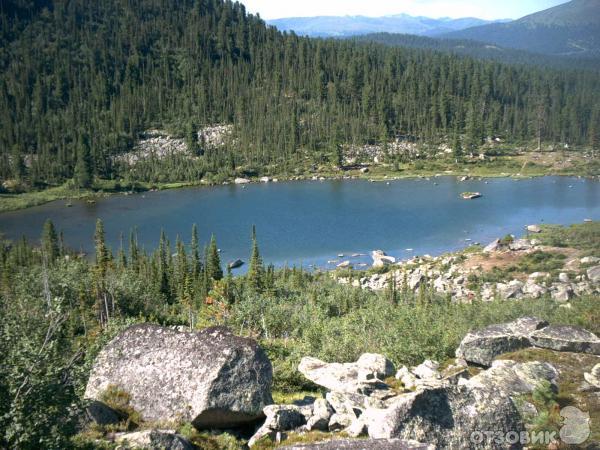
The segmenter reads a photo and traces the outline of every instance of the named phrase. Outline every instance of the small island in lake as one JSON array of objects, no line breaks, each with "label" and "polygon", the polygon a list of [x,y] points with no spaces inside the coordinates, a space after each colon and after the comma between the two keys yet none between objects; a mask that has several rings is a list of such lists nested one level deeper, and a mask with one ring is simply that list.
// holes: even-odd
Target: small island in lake
[{"label": "small island in lake", "polygon": [[482,194],[478,192],[463,192],[461,195],[462,198],[468,200],[474,199],[482,197]]}]

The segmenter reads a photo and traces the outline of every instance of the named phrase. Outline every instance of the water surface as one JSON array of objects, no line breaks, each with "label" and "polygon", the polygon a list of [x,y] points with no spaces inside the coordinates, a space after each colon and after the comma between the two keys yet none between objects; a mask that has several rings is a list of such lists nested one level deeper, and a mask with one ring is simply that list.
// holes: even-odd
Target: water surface
[{"label": "water surface", "polygon": [[[194,188],[109,197],[94,204],[76,200],[69,209],[64,200],[25,210],[0,214],[0,232],[13,239],[24,235],[32,241],[38,241],[44,221],[49,218],[63,231],[67,245],[91,253],[96,219],[101,218],[104,222],[108,242],[114,249],[118,249],[121,233],[126,243],[131,229],[137,227],[139,244],[149,250],[155,248],[162,228],[174,244],[176,234],[189,243],[192,224],[198,224],[201,241],[206,242],[215,233],[224,261],[249,258],[251,225],[256,224],[260,248],[267,263],[328,266],[328,260],[348,259],[357,262],[370,262],[370,258],[350,256],[379,248],[396,257],[407,258],[415,254],[437,254],[458,249],[475,242],[485,243],[509,233],[522,235],[525,225],[535,223],[575,224],[586,219],[600,220],[600,182],[586,179],[552,177],[518,180],[506,178],[459,182],[453,177],[410,179],[373,183],[364,180],[295,182]],[[459,198],[463,191],[480,191],[484,198],[468,201]]]}]

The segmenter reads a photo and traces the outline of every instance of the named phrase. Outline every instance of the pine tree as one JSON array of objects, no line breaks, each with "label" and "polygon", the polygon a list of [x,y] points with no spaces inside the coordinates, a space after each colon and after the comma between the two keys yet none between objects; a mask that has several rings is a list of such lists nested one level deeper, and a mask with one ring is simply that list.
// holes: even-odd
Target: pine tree
[{"label": "pine tree", "polygon": [[92,175],[90,159],[90,151],[87,145],[82,145],[79,150],[77,161],[75,168],[73,177],[76,187],[81,188],[87,188],[91,186],[92,180]]},{"label": "pine tree", "polygon": [[198,229],[195,223],[192,228],[191,249],[191,273],[194,279],[197,279],[202,269],[202,264],[200,258],[200,253],[198,233]]},{"label": "pine tree", "polygon": [[98,269],[102,280],[104,279],[107,271],[110,259],[110,254],[105,241],[105,232],[103,223],[101,219],[97,219],[96,226],[95,235],[94,233],[95,250],[96,266]]},{"label": "pine tree", "polygon": [[18,146],[14,145],[11,157],[12,173],[13,178],[19,183],[23,182],[24,180],[26,170],[21,153]]},{"label": "pine tree", "polygon": [[60,250],[58,238],[53,222],[49,219],[45,223],[43,228],[42,237],[42,250],[43,254],[47,259],[47,261],[52,262],[56,260],[60,253]]},{"label": "pine tree", "polygon": [[252,251],[250,259],[248,271],[246,275],[247,283],[250,289],[256,292],[262,292],[264,285],[264,269],[257,242],[255,225],[252,228]]},{"label": "pine tree", "polygon": [[185,137],[186,144],[189,152],[194,156],[201,156],[201,150],[198,139],[198,131],[196,126],[194,122],[190,121],[188,124]]},{"label": "pine tree", "polygon": [[217,281],[223,279],[223,272],[219,253],[217,245],[215,236],[212,234],[209,246],[207,251],[206,262],[206,271],[209,279]]}]

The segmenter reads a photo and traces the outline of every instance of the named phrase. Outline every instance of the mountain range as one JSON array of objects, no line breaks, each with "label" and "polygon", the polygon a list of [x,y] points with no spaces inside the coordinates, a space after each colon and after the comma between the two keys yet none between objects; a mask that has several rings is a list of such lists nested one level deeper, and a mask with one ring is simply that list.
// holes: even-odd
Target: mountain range
[{"label": "mountain range", "polygon": [[518,20],[506,23],[495,23],[472,27],[443,34],[443,38],[460,39],[468,39],[495,44],[501,46],[552,55],[596,57],[600,56],[600,0],[573,0],[567,3],[524,17]]},{"label": "mountain range", "polygon": [[[343,38],[378,34],[373,40],[371,35],[367,40],[394,42],[395,46],[410,41],[406,36],[393,37],[381,35],[384,33],[421,36],[425,37],[442,38],[444,42],[423,41],[418,44],[423,48],[437,47],[458,50],[458,53],[480,55],[507,61],[518,59],[527,60],[527,55],[519,54],[510,54],[507,58],[508,48],[544,55],[567,57],[576,57],[583,61],[600,57],[600,0],[572,0],[558,6],[526,16],[517,20],[501,20],[492,22],[476,18],[452,19],[448,18],[434,19],[423,17],[415,17],[404,14],[374,18],[359,16],[328,16],[279,19],[268,22],[283,31],[293,31],[300,35]],[[413,39],[410,46],[417,46]],[[499,52],[496,46],[504,50]],[[536,61],[541,59],[533,56]]]},{"label": "mountain range", "polygon": [[268,24],[276,26],[280,31],[293,31],[297,34],[315,37],[347,37],[379,32],[412,34],[424,36],[435,36],[472,27],[486,25],[494,22],[471,17],[458,19],[446,18],[434,19],[426,17],[417,17],[403,14],[379,17],[351,16],[329,16],[301,17],[277,19],[268,21]]}]

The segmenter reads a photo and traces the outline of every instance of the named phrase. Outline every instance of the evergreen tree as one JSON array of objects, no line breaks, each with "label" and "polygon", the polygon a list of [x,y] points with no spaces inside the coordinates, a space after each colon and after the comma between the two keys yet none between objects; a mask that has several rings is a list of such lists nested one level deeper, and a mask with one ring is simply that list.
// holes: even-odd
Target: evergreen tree
[{"label": "evergreen tree", "polygon": [[198,229],[195,223],[192,228],[191,249],[191,273],[194,278],[196,278],[199,276],[202,269],[202,264],[200,258],[200,252],[198,234]]},{"label": "evergreen tree", "polygon": [[206,263],[206,271],[208,278],[217,281],[223,279],[223,272],[219,253],[215,236],[212,234],[209,246],[207,250]]},{"label": "evergreen tree", "polygon": [[56,260],[60,253],[60,249],[59,245],[58,236],[53,223],[49,218],[45,223],[43,228],[42,237],[42,250],[43,254],[50,263]]},{"label": "evergreen tree", "polygon": [[78,188],[87,188],[91,186],[92,180],[92,174],[90,160],[90,153],[89,149],[86,144],[80,147],[75,168],[73,177],[75,184]]},{"label": "evergreen tree", "polygon": [[20,183],[24,181],[26,169],[23,160],[19,147],[16,144],[13,148],[11,157],[12,169],[12,175],[15,180]]},{"label": "evergreen tree", "polygon": [[249,288],[256,292],[262,292],[264,285],[264,269],[257,242],[255,225],[252,228],[252,251],[250,259],[248,271],[246,275],[246,278]]}]

